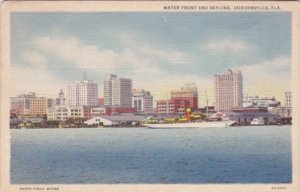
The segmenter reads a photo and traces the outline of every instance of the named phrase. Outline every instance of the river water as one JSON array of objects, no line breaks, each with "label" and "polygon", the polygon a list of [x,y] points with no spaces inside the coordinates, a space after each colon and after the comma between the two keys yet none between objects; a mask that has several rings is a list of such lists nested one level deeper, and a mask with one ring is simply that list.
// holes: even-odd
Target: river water
[{"label": "river water", "polygon": [[291,126],[254,126],[252,127],[240,127],[200,129],[159,129],[137,128],[88,128],[66,129],[29,129],[11,130],[11,184],[89,184],[144,183],[150,184],[159,183],[167,184],[184,183],[286,183],[292,182],[291,151]]}]

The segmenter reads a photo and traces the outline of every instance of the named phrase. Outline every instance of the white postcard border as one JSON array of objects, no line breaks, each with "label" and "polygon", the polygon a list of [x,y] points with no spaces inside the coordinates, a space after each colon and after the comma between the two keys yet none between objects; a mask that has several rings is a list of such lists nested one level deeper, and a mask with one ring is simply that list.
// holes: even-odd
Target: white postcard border
[{"label": "white postcard border", "polygon": [[[300,156],[300,125],[299,119],[300,109],[299,95],[300,73],[300,41],[299,34],[300,30],[299,13],[299,4],[296,2],[268,2],[264,1],[260,2],[252,2],[246,1],[240,2],[236,1],[232,2],[228,1],[224,2],[216,1],[205,2],[169,1],[157,1],[153,2],[147,1],[110,1],[108,2],[100,1],[23,1],[13,1],[9,2],[3,2],[1,10],[1,77],[0,81],[1,89],[1,156],[1,184],[0,188],[4,191],[22,191],[21,187],[54,187],[58,187],[60,191],[113,191],[117,192],[130,191],[211,191],[295,191],[299,191],[300,175]],[[133,11],[160,12],[165,11],[172,12],[180,11],[185,12],[191,10],[163,10],[164,5],[175,6],[188,5],[231,6],[235,5],[246,6],[280,6],[281,10],[276,11],[288,11],[292,12],[292,76],[293,107],[293,113],[292,140],[293,182],[290,184],[195,184],[191,185],[185,184],[153,184],[145,184],[89,185],[32,185],[11,185],[9,180],[10,154],[9,114],[10,80],[10,24],[9,16],[11,12],[51,12],[55,11],[72,12],[85,12],[108,11],[115,12],[122,11],[129,12]],[[204,12],[212,12],[221,10],[201,10]],[[252,12],[254,10],[242,10]],[[270,12],[276,10],[266,10]],[[49,191],[58,191],[56,190],[46,190]],[[46,191],[44,190],[35,190],[38,191]],[[235,12],[240,12],[240,9]]]}]

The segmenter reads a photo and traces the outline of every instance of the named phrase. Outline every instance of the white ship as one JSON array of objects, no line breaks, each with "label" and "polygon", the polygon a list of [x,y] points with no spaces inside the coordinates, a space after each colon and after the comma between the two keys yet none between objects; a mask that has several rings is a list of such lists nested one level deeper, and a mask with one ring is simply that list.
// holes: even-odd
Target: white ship
[{"label": "white ship", "polygon": [[251,121],[251,125],[265,125],[264,119],[260,117],[259,118],[255,118]]},{"label": "white ship", "polygon": [[202,128],[225,128],[230,126],[234,124],[235,122],[236,121],[226,120],[223,120],[219,121],[208,121],[196,122],[178,123],[154,123],[144,124],[142,125],[151,128],[163,129],[164,128]]},{"label": "white ship", "polygon": [[[224,128],[228,127],[232,125],[236,122],[229,119],[226,115],[221,112],[219,112],[215,113],[213,117],[211,117],[210,118],[208,114],[208,107],[206,109],[206,117],[208,117],[208,121],[191,121],[192,112],[190,108],[186,108],[186,113],[185,122],[177,122],[181,120],[179,119],[176,120],[166,121],[167,119],[151,122],[151,121],[153,117],[149,117],[145,119],[143,124],[142,125],[146,127],[158,129],[162,129],[167,128],[167,129],[178,128]],[[208,100],[207,101],[207,105],[205,106],[208,106]]]}]

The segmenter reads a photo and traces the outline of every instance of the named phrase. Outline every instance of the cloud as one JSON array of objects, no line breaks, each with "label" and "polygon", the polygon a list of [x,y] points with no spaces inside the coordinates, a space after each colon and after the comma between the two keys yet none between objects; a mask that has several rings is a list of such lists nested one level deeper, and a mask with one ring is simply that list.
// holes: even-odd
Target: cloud
[{"label": "cloud", "polygon": [[19,94],[31,92],[36,92],[38,97],[39,96],[48,97],[52,98],[56,98],[60,89],[65,89],[66,87],[66,83],[58,79],[53,75],[46,70],[34,68],[32,66],[22,65],[13,65],[11,76],[11,96],[15,96]]},{"label": "cloud", "polygon": [[268,78],[273,79],[277,79],[280,77],[290,78],[290,76],[286,76],[286,74],[290,74],[291,63],[291,59],[289,57],[285,56],[279,56],[274,58],[257,63],[242,66],[237,68],[241,70],[249,77],[252,77],[253,80],[258,79],[260,79],[259,80]]},{"label": "cloud", "polygon": [[51,54],[58,57],[62,60],[66,61],[75,67],[82,68],[88,68],[92,69],[101,66],[111,69],[115,67],[116,59],[117,61],[118,55],[114,51],[106,49],[100,50],[97,46],[93,45],[85,45],[81,43],[78,39],[73,37],[65,38],[54,38],[46,36],[38,39],[33,42],[33,46],[37,49],[44,52],[44,53]]},{"label": "cloud", "polygon": [[47,54],[51,54],[55,57],[67,62],[74,67],[85,69],[95,69],[116,70],[124,68],[130,68],[139,67],[142,65],[147,66],[151,65],[180,66],[186,65],[189,60],[194,58],[189,54],[178,51],[169,51],[148,46],[142,43],[138,43],[133,41],[127,42],[131,38],[127,35],[126,47],[119,50],[101,48],[95,45],[87,45],[83,43],[75,37],[61,38],[46,36],[33,41],[33,46],[34,48]]},{"label": "cloud", "polygon": [[167,64],[171,66],[178,66],[180,67],[191,63],[188,62],[194,57],[192,55],[184,52],[176,51],[169,51],[160,49],[156,49],[147,47],[142,47],[139,51],[148,58],[155,58],[155,60],[157,60],[163,63]]},{"label": "cloud", "polygon": [[37,92],[38,96],[51,97],[57,97],[58,91],[61,89],[65,89],[66,86],[64,82],[57,78],[55,74],[51,73],[48,69],[49,63],[46,56],[40,52],[31,50],[27,50],[27,51],[21,54],[22,62],[17,64],[12,64],[11,83],[11,94],[16,95],[31,92]]},{"label": "cloud", "polygon": [[[39,75],[33,76],[31,71],[24,67],[24,63],[14,69],[19,77],[15,79],[15,84],[16,90],[23,91],[27,89],[39,92],[47,93],[45,86],[52,90],[57,90],[60,84],[66,84],[70,79],[66,76],[62,78],[58,76],[62,73],[53,73],[53,68],[56,68],[50,63],[55,57],[61,60],[62,65],[56,66],[58,68],[64,68],[88,70],[93,71],[98,79],[93,79],[97,82],[101,83],[104,73],[115,73],[121,77],[128,77],[133,79],[135,85],[141,88],[152,90],[158,98],[165,98],[172,88],[179,88],[184,85],[184,82],[196,81],[196,78],[191,79],[191,75],[176,73],[172,73],[169,68],[163,69],[162,65],[175,67],[174,66],[178,65],[182,67],[188,59],[187,55],[178,51],[169,51],[152,48],[148,46],[143,46],[129,47],[118,50],[106,49],[102,49],[94,45],[86,45],[78,39],[74,37],[64,38],[46,36],[35,40],[32,44],[32,48],[22,55],[25,60],[38,70]],[[22,78],[26,78],[27,87],[20,88],[20,83]],[[51,88],[51,84],[57,84]],[[102,95],[101,87],[99,95]],[[49,94],[53,91],[48,91]],[[99,87],[103,86],[100,84]]]},{"label": "cloud", "polygon": [[32,67],[39,67],[46,66],[47,64],[47,60],[44,55],[41,54],[37,52],[31,51],[32,52],[28,51],[22,54],[22,58],[24,62]]},{"label": "cloud", "polygon": [[[143,88],[152,92],[156,100],[159,99],[166,99],[171,90],[178,89],[186,83],[195,82],[199,90],[200,105],[204,105],[206,102],[205,89],[208,93],[209,103],[214,103],[214,84],[213,75],[204,78],[199,75],[182,72],[186,67],[195,64],[193,54],[174,50],[158,49],[142,43],[143,42],[127,42],[125,47],[121,46],[117,49],[108,49],[93,45],[86,44],[75,37],[69,37],[65,38],[48,36],[45,36],[32,41],[32,45],[26,52],[22,54],[23,62],[12,66],[20,66],[14,68],[13,93],[18,94],[23,92],[34,91],[40,94],[53,96],[71,80],[75,80],[76,76],[69,77],[65,73],[63,77],[60,68],[68,68],[74,70],[90,70],[93,74],[93,80],[99,83],[99,97],[103,95],[102,84],[104,73],[114,73],[121,77],[128,77],[133,79],[133,84],[134,88]],[[262,62],[235,68],[242,71],[244,79],[244,92],[254,95],[278,96],[282,93],[289,87],[290,78],[290,58],[286,56],[280,56]],[[209,42],[206,47],[212,51],[236,53],[253,49],[253,46],[247,44],[241,41],[225,40]],[[59,66],[53,66],[53,59],[59,59]],[[34,76],[32,70],[28,67],[33,67],[35,70]],[[57,67],[58,72],[51,69]]]},{"label": "cloud", "polygon": [[240,40],[224,39],[222,40],[215,40],[208,43],[206,47],[207,49],[207,50],[219,52],[224,53],[236,53],[248,51],[252,49],[252,46]]},{"label": "cloud", "polygon": [[264,62],[264,65],[270,67],[274,67],[274,69],[282,71],[282,70],[289,69],[290,72],[291,66],[291,59],[288,57],[284,56],[280,56],[273,59],[274,60]]},{"label": "cloud", "polygon": [[290,57],[286,56],[279,56],[274,58],[257,63],[236,68],[242,71],[244,84],[244,93],[250,95],[271,96],[275,96],[279,100],[284,101],[284,92],[291,88],[291,61]]}]

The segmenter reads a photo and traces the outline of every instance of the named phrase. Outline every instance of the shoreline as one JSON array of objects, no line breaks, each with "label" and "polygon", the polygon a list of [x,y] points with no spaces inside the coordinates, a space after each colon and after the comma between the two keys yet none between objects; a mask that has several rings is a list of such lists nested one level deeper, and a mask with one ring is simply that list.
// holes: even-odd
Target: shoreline
[{"label": "shoreline", "polygon": [[[38,128],[10,128],[10,130],[18,130],[31,129],[35,129],[39,130],[44,129],[135,129],[139,128],[155,129],[153,128],[148,127],[144,126],[132,127],[127,126],[129,127],[74,127],[62,128],[56,127],[50,128],[52,127]],[[286,124],[284,125],[236,125],[224,128],[220,128],[223,129],[238,127],[261,127],[278,126],[278,127],[285,126],[292,126],[292,124]],[[155,128],[158,129],[211,129],[211,127],[203,128],[187,128],[181,127],[183,128]],[[218,129],[220,129],[219,127]]]}]

